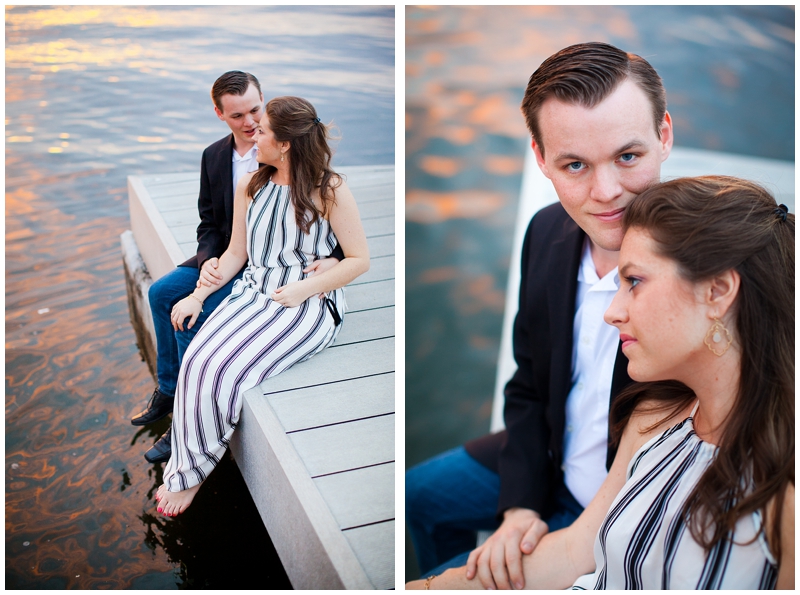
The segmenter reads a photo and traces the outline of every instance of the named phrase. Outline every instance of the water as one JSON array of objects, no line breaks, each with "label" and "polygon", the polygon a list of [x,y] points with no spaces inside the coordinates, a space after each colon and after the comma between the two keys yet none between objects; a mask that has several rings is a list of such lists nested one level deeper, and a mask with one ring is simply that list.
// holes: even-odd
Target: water
[{"label": "water", "polygon": [[40,7],[6,8],[6,429],[6,586],[10,588],[290,588],[234,462],[226,459],[211,476],[187,513],[171,520],[155,514],[153,494],[160,482],[162,465],[148,465],[141,455],[167,427],[167,420],[143,430],[129,425],[129,417],[144,406],[154,384],[138,352],[128,315],[118,235],[129,228],[126,175],[198,171],[202,148],[229,132],[214,114],[208,91],[216,77],[232,68],[252,72],[260,79],[265,98],[289,94],[309,98],[324,121],[334,120],[342,133],[334,165],[394,164],[394,10],[390,7]]},{"label": "water", "polygon": [[[530,142],[518,108],[529,77],[543,59],[565,46],[584,41],[605,41],[647,58],[664,79],[677,145],[794,161],[794,57],[794,7],[586,6],[466,7],[408,7],[406,11],[406,467],[486,433],[489,428],[510,255],[525,152]],[[406,579],[418,578],[412,549],[406,544]]]}]

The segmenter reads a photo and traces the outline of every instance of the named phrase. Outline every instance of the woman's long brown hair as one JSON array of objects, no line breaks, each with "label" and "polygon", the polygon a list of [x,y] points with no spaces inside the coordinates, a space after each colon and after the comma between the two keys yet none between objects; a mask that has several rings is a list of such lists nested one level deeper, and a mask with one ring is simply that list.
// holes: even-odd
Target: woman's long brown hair
[{"label": "woman's long brown hair", "polygon": [[[275,141],[291,143],[288,151],[289,163],[289,182],[291,199],[294,207],[297,226],[308,235],[312,223],[326,216],[330,207],[335,201],[335,190],[341,183],[341,177],[330,168],[332,152],[328,143],[329,127],[320,121],[314,108],[307,100],[297,97],[286,96],[271,99],[265,109]],[[252,198],[269,180],[276,170],[272,165],[258,169],[247,187],[247,195]],[[313,199],[317,192],[321,198],[322,208],[316,206]]]},{"label": "woman's long brown hair", "polygon": [[[730,330],[741,349],[740,382],[735,401],[724,426],[717,455],[688,498],[684,510],[693,538],[707,550],[733,530],[739,518],[758,510],[773,522],[766,529],[772,551],[779,558],[783,495],[789,483],[794,483],[795,409],[794,405],[795,275],[795,217],[777,206],[773,197],[764,189],[751,182],[723,176],[678,179],[653,186],[634,199],[626,210],[623,227],[641,229],[649,232],[661,254],[677,263],[681,276],[695,283],[735,269],[742,279],[734,306],[735,328]],[[653,399],[675,414],[694,397],[692,391],[677,381],[633,384],[613,405],[610,417],[616,440],[637,403],[643,399]],[[767,516],[767,506],[775,505]]]}]

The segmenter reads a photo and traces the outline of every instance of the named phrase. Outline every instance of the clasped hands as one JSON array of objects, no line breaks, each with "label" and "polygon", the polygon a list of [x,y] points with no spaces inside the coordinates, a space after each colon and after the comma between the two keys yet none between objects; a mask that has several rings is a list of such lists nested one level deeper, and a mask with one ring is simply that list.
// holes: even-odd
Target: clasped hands
[{"label": "clasped hands", "polygon": [[483,544],[471,552],[466,567],[466,577],[469,581],[476,577],[485,589],[523,589],[525,585],[522,564],[522,556],[533,552],[541,539],[549,530],[548,526],[535,511],[523,508],[513,508],[506,511],[501,525]]},{"label": "clasped hands", "polygon": [[[310,296],[303,281],[296,281],[276,289],[270,296],[276,302],[287,308],[297,307]],[[203,263],[197,283],[197,287],[206,286],[206,287],[219,286],[224,279],[218,270],[219,258],[213,257]],[[303,269],[303,272],[308,274],[321,273],[335,266],[339,261],[335,258],[324,258],[313,262]],[[196,309],[193,304],[183,304],[177,315],[180,315],[184,310],[187,312],[186,316],[191,316]],[[196,318],[196,314],[187,326],[191,328]],[[325,294],[319,294],[319,298],[323,298]],[[189,296],[187,299],[198,302]],[[173,318],[173,326],[177,329]],[[175,306],[181,305],[184,300]],[[176,310],[172,309],[174,315]]]}]

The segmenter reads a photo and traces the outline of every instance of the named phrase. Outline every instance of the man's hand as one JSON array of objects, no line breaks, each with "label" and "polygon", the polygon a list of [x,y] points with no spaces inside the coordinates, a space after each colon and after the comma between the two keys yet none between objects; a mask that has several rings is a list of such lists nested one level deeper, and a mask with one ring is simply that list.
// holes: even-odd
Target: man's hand
[{"label": "man's hand", "polygon": [[[303,273],[308,273],[310,277],[315,273],[322,273],[332,268],[341,261],[334,257],[330,257],[328,258],[320,259],[316,260],[303,269]],[[325,297],[322,293],[317,296],[321,299]]]},{"label": "man's hand", "polygon": [[531,553],[538,544],[540,539],[549,531],[548,526],[534,510],[521,508],[513,508],[505,511],[503,523],[485,543],[470,553],[466,568],[466,578],[471,581],[476,575],[485,589],[524,589],[525,583],[522,568],[522,555]]},{"label": "man's hand", "polygon": [[213,257],[204,262],[201,268],[199,278],[196,286],[199,287],[202,285],[209,287],[220,284],[222,280],[222,275],[217,270],[219,263],[219,258]]}]

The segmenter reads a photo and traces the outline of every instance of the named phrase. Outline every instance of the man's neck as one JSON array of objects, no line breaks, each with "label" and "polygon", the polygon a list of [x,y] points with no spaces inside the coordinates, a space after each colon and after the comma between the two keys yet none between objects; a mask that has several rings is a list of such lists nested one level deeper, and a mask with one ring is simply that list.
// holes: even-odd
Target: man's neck
[{"label": "man's neck", "polygon": [[591,241],[591,254],[598,278],[602,279],[609,272],[618,266],[619,252],[615,251],[606,250],[597,245],[595,242]]},{"label": "man's neck", "polygon": [[251,150],[255,143],[252,142],[248,143],[243,142],[234,135],[234,149],[240,157],[243,157],[247,152]]}]

